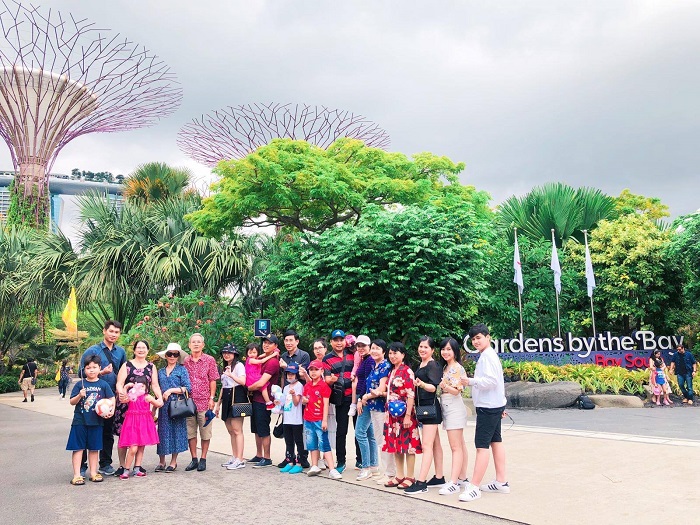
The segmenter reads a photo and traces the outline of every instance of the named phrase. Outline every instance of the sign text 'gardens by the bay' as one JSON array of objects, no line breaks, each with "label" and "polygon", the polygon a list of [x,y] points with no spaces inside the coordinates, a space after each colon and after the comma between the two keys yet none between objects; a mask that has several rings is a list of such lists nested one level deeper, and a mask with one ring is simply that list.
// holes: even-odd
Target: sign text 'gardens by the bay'
[{"label": "sign text 'gardens by the bay'", "polygon": [[[594,337],[577,337],[570,333],[562,337],[542,338],[526,338],[521,333],[518,337],[507,339],[493,339],[491,343],[502,359],[525,360],[536,360],[552,364],[581,363],[592,363],[602,366],[619,366],[629,368],[642,368],[648,366],[648,355],[655,350],[661,350],[664,357],[669,356],[683,341],[683,336],[675,335],[656,335],[651,331],[636,331],[632,335],[615,336],[607,332],[598,334]],[[474,349],[467,344],[468,339],[465,337],[464,346],[470,353],[475,353]]]}]

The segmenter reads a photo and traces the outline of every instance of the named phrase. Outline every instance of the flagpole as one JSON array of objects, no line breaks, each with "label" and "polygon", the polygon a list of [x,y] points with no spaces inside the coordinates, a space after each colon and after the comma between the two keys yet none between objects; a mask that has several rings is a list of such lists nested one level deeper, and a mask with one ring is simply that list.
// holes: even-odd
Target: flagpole
[{"label": "flagpole", "polygon": [[[556,273],[555,275],[555,287],[556,305],[557,315],[558,335],[561,339],[561,330],[560,313],[560,309],[559,294],[560,296],[559,288],[557,288]],[[555,234],[555,230],[551,228],[552,240],[552,245],[553,253],[555,253],[556,249]],[[558,256],[557,258],[557,266],[558,264]],[[554,272],[555,271],[553,267]]]},{"label": "flagpole", "polygon": [[[593,337],[595,341],[596,335],[596,330],[594,314],[593,296],[592,287],[589,293],[592,321]],[[587,234],[587,230],[583,230],[585,242],[585,247],[587,258],[590,262],[590,254],[588,246]],[[592,275],[592,265],[590,269]],[[587,267],[587,274],[589,269]],[[587,280],[589,278],[588,274],[587,277]],[[595,284],[592,285],[595,286]]]},{"label": "flagpole", "polygon": [[[519,318],[520,316],[520,333],[524,334],[523,322],[522,303],[522,270],[516,267],[516,276],[515,281],[518,286]],[[517,239],[517,228],[514,228],[515,250],[515,256],[517,260],[517,265],[521,266],[519,250]],[[520,281],[517,280],[518,276],[518,270],[520,273]]]}]

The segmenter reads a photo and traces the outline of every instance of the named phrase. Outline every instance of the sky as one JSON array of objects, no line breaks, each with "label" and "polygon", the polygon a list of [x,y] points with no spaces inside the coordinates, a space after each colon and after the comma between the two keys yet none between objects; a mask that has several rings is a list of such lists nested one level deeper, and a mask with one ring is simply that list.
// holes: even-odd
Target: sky
[{"label": "sky", "polygon": [[[193,169],[201,189],[211,180],[210,169],[187,158],[175,144],[178,129],[197,116],[232,105],[274,101],[323,105],[360,114],[382,126],[391,136],[390,150],[410,155],[425,151],[467,163],[460,180],[490,194],[494,206],[512,195],[522,195],[545,182],[560,181],[575,187],[592,186],[614,196],[626,188],[637,194],[660,197],[674,217],[699,209],[700,123],[700,1],[589,0],[511,1],[352,1],[337,2],[270,0],[160,0],[92,2],[85,0],[47,0],[43,5],[122,34],[157,54],[174,71],[185,95],[178,110],[152,127],[119,133],[97,133],[76,138],[60,154],[52,171],[69,174],[72,168],[128,174],[139,164],[155,160]],[[11,159],[5,146],[0,147],[0,169],[10,169]]]}]

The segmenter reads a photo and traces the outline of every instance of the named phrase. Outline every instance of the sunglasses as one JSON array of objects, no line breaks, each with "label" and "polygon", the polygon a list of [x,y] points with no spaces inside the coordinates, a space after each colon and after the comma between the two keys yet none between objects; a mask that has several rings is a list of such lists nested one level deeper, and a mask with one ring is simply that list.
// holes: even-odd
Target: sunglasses
[{"label": "sunglasses", "polygon": [[179,357],[180,355],[180,353],[178,352],[166,352],[166,357]]}]

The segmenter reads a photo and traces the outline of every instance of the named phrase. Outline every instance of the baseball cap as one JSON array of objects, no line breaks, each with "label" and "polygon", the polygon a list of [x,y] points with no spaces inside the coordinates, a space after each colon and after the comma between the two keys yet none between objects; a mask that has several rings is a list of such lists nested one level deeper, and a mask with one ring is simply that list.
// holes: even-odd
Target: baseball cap
[{"label": "baseball cap", "polygon": [[216,415],[212,410],[207,410],[205,414],[205,422],[203,426],[204,427],[205,427],[210,424],[213,419],[215,419]]},{"label": "baseball cap", "polygon": [[287,365],[286,370],[287,373],[291,373],[298,374],[299,372],[299,367],[297,363],[292,362]]},{"label": "baseball cap", "polygon": [[369,346],[371,345],[371,342],[370,338],[366,335],[361,335],[357,337],[356,342],[357,343],[363,344]]},{"label": "baseball cap", "polygon": [[263,338],[262,341],[268,341],[277,345],[279,344],[279,341],[276,335],[272,334],[269,335]]},{"label": "baseball cap", "polygon": [[332,331],[331,335],[331,339],[340,338],[345,338],[345,333],[344,331],[339,329],[336,329]]},{"label": "baseball cap", "polygon": [[323,365],[322,361],[318,360],[314,360],[309,364],[308,369],[318,369],[320,370],[324,368]]}]

